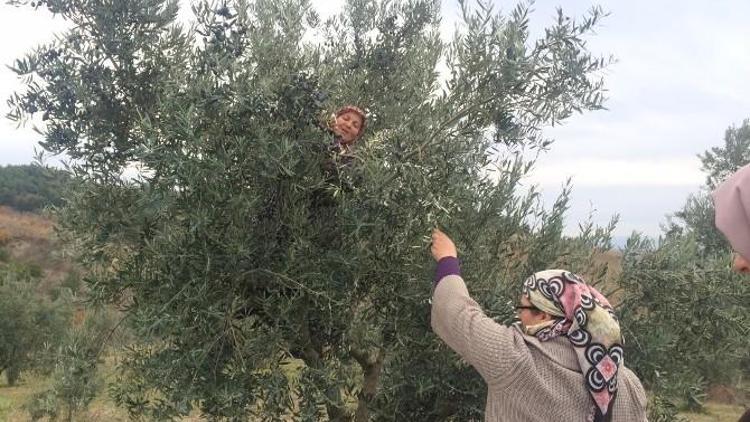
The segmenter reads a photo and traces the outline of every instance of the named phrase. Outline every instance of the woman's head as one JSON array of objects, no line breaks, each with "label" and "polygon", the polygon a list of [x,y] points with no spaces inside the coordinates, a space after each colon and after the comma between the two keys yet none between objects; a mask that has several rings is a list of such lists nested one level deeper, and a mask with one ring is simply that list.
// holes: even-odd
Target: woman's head
[{"label": "woman's head", "polygon": [[530,302],[529,296],[525,294],[521,294],[519,301],[519,305],[516,306],[516,313],[523,327],[530,327],[542,324],[553,319],[551,315],[541,310]]},{"label": "woman's head", "polygon": [[717,187],[713,193],[715,212],[715,225],[724,235],[734,250],[733,269],[741,273],[750,273],[750,165],[746,165],[733,174]]},{"label": "woman's head", "polygon": [[611,409],[611,404],[617,389],[617,374],[624,361],[624,354],[619,323],[611,306],[607,299],[593,287],[585,283],[583,279],[572,273],[562,270],[546,270],[534,274],[525,280],[519,310],[519,316],[522,320],[526,334],[535,336],[539,341],[547,341],[560,337],[565,337],[575,349],[581,371],[585,376],[586,385],[597,406],[597,419],[602,420]]},{"label": "woman's head", "polygon": [[357,140],[362,134],[366,126],[366,118],[365,114],[359,107],[348,105],[338,110],[335,115],[334,133],[341,138],[341,143],[346,144],[350,144]]}]

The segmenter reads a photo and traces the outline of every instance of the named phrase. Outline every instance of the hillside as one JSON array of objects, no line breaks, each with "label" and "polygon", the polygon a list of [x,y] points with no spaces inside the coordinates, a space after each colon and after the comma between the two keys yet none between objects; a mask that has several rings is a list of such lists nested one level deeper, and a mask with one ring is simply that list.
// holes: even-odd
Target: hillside
[{"label": "hillside", "polygon": [[5,257],[1,261],[11,261],[26,264],[37,271],[42,271],[42,288],[47,289],[61,282],[73,268],[72,264],[65,258],[64,251],[55,235],[53,221],[49,218],[39,214],[24,212],[20,212],[5,206],[0,206],[0,247]]},{"label": "hillside", "polygon": [[28,164],[26,165],[14,165],[0,166],[0,204],[12,207],[17,210],[34,212],[38,212],[48,205],[58,205],[62,203],[61,193],[70,179],[65,171],[51,167]]}]

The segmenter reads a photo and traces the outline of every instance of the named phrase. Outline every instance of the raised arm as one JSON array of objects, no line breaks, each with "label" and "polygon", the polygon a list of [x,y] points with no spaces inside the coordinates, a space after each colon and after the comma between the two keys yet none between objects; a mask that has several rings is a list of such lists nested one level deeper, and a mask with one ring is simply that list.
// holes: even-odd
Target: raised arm
[{"label": "raised arm", "polygon": [[436,229],[432,236],[432,255],[438,263],[432,300],[431,323],[434,332],[450,347],[478,371],[488,384],[497,384],[507,380],[520,359],[527,355],[520,352],[526,348],[520,333],[513,329],[497,323],[486,315],[476,301],[471,298],[461,275],[455,246],[448,236]]}]

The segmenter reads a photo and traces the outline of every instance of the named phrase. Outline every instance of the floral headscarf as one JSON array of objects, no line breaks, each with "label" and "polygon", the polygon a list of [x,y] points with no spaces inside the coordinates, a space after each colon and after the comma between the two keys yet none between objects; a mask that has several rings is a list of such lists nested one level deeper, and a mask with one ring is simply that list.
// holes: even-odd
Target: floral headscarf
[{"label": "floral headscarf", "polygon": [[588,285],[578,275],[562,270],[548,270],[534,273],[524,282],[523,292],[534,307],[554,317],[553,320],[525,328],[527,334],[533,335],[543,342],[562,335],[566,336],[574,347],[587,388],[592,396],[597,408],[595,420],[603,420],[609,411],[617,390],[617,374],[624,361],[623,343],[618,320],[608,300],[594,288]]}]

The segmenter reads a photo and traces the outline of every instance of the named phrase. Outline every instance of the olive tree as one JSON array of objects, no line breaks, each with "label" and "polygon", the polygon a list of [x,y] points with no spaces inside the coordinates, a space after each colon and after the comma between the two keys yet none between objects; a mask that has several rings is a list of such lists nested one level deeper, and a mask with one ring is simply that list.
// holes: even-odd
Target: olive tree
[{"label": "olive tree", "polygon": [[[560,13],[539,39],[529,39],[530,4],[523,3],[507,11],[494,11],[489,2],[459,3],[462,21],[450,41],[441,40],[439,0],[348,0],[340,14],[323,21],[307,0],[195,2],[195,25],[177,23],[178,3],[164,0],[38,0],[32,3],[72,22],[69,31],[15,63],[14,68],[29,83],[11,98],[11,119],[42,118],[46,150],[67,154],[74,185],[59,213],[61,228],[80,253],[92,300],[120,305],[139,340],[126,353],[113,396],[133,413],[164,420],[196,410],[212,418],[277,420],[282,414],[302,420],[403,420],[409,416],[432,420],[480,418],[484,394],[480,379],[441,345],[428,326],[432,266],[427,250],[431,228],[441,224],[457,239],[473,291],[494,317],[509,318],[512,286],[530,272],[558,262],[587,265],[571,248],[607,244],[605,231],[568,243],[561,237],[566,195],[550,208],[542,208],[536,190],[520,188],[534,162],[523,158],[550,147],[542,130],[580,111],[600,109],[604,100],[601,71],[610,60],[592,55],[585,44],[603,14],[597,7],[578,20]],[[342,162],[326,148],[332,138],[322,121],[338,107],[350,103],[367,108],[368,126],[351,162]]]}]

